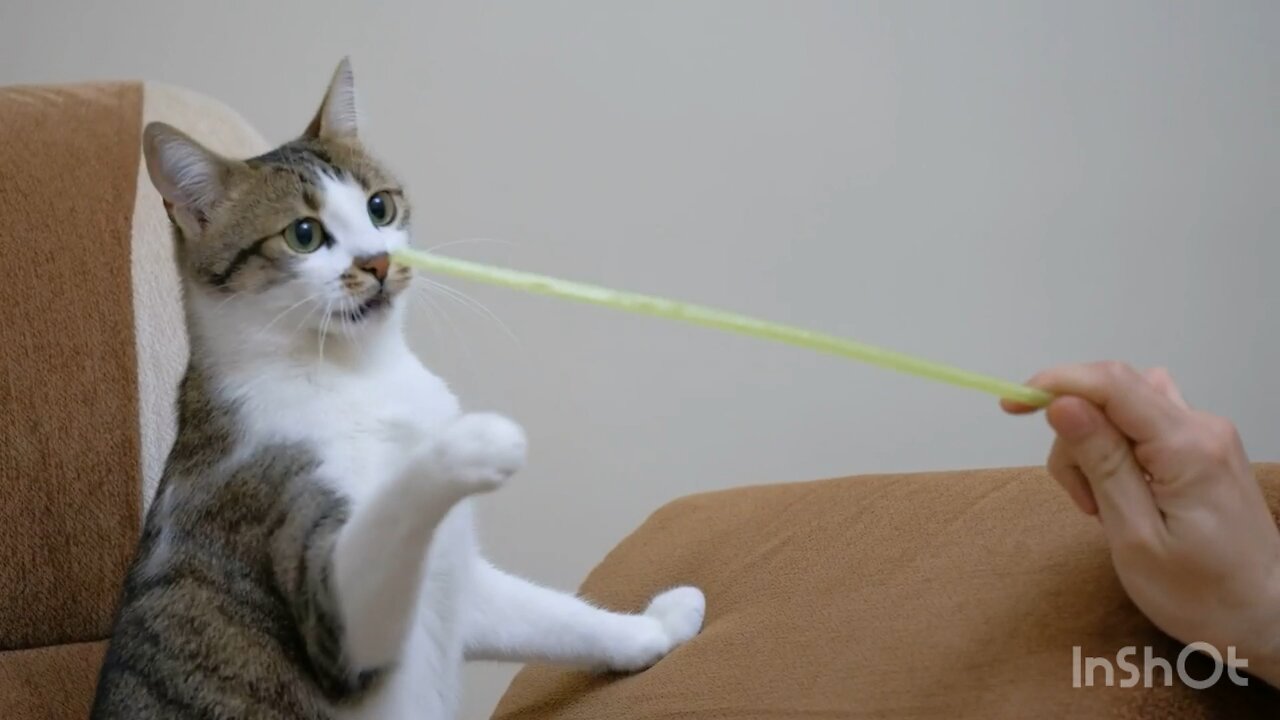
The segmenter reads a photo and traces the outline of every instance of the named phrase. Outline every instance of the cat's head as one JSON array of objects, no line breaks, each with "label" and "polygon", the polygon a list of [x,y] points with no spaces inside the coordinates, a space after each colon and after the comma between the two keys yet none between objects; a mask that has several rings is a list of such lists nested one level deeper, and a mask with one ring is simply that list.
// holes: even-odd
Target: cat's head
[{"label": "cat's head", "polygon": [[275,323],[294,331],[347,331],[382,324],[410,280],[411,270],[390,260],[389,253],[409,242],[410,207],[399,182],[367,153],[357,135],[354,78],[348,61],[342,60],[317,113],[300,138],[247,161],[219,156],[172,126],[150,123],[144,131],[144,152],[150,177],[164,200],[177,237],[177,256],[189,299],[212,313],[215,309],[251,331]]}]

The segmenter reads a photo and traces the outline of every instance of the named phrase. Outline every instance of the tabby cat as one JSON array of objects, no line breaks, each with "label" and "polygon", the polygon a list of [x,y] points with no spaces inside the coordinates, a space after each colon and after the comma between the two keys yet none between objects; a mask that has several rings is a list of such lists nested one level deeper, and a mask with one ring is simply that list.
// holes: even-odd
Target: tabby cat
[{"label": "tabby cat", "polygon": [[488,563],[478,548],[469,497],[500,488],[525,462],[523,430],[499,414],[461,413],[456,398],[408,349],[402,330],[403,298],[412,273],[388,255],[409,242],[411,207],[397,179],[366,151],[358,136],[353,74],[346,60],[339,65],[315,118],[300,138],[247,161],[221,157],[172,127],[153,122],[144,131],[145,164],[172,220],[190,339],[191,358],[178,395],[178,433],[127,578],[92,712],[92,718],[443,719],[457,716],[462,664],[468,659],[557,662],[613,671],[643,670],[700,631],[704,596],[691,586],[657,594],[643,614],[616,614],[511,575]]}]

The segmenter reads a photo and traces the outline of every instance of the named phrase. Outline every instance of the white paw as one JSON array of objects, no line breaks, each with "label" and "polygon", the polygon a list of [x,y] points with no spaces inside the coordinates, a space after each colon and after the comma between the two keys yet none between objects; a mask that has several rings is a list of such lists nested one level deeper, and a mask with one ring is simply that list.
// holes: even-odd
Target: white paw
[{"label": "white paw", "polygon": [[625,651],[617,654],[610,663],[609,670],[625,672],[636,672],[652,666],[676,648],[696,635],[701,628],[705,610],[705,599],[702,592],[695,587],[679,587],[660,594],[653,599],[642,617],[651,622],[644,624],[644,629],[633,638]]},{"label": "white paw", "polygon": [[466,492],[487,492],[499,487],[524,465],[527,449],[527,442],[523,431],[516,423],[501,415],[490,413],[470,413],[460,417],[447,427],[432,448],[434,470],[443,481],[456,484]]},{"label": "white paw", "polygon": [[697,587],[685,586],[666,591],[654,597],[644,614],[659,621],[669,637],[673,648],[693,638],[701,629],[705,612],[705,596]]}]

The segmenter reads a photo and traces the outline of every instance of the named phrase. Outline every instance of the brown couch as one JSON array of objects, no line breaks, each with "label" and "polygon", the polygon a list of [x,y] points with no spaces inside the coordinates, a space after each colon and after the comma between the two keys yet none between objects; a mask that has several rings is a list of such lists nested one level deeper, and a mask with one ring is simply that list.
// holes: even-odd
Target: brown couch
[{"label": "brown couch", "polygon": [[[707,720],[850,718],[1197,718],[1280,718],[1280,694],[1255,681],[1246,689],[1222,682],[1207,691],[1176,687],[1073,687],[1073,646],[1085,657],[1115,657],[1120,648],[1152,646],[1156,655],[1175,662],[1182,647],[1156,630],[1128,601],[1115,576],[1095,520],[1081,516],[1042,469],[1000,470],[861,477],[736,489],[682,498],[661,509],[606,557],[582,586],[586,594],[611,606],[640,608],[654,586],[694,582],[707,592],[708,613],[703,633],[646,672],[632,677],[597,677],[557,668],[528,667],[516,677],[495,715],[502,720],[673,718]],[[1280,465],[1258,466],[1272,507],[1280,509]],[[1187,663],[1193,678],[1209,677],[1213,666],[1197,656]]]},{"label": "brown couch", "polygon": [[[601,677],[557,668],[529,667],[516,678],[495,715],[502,720],[1026,717],[1209,718],[1280,717],[1280,694],[1255,682],[1245,690],[1223,682],[1211,689],[1072,687],[1073,647],[1086,656],[1114,656],[1124,645],[1152,646],[1160,656],[1175,662],[1181,647],[1155,630],[1124,598],[1094,522],[1077,514],[1041,470],[1015,469],[900,476],[878,476],[748,488],[691,496],[664,507],[608,555],[584,584],[584,593],[611,606],[640,608],[657,585],[694,582],[708,593],[708,617],[704,633],[648,671],[631,677]],[[0,720],[85,718],[119,583],[173,434],[172,396],[186,353],[166,219],[141,166],[138,135],[146,120],[166,119],[227,154],[252,155],[266,146],[254,130],[221,105],[179,89],[145,84],[0,89],[0,248],[9,268],[0,290],[0,625]],[[1258,466],[1273,508],[1280,508],[1280,466]],[[1189,664],[1197,678],[1210,670],[1201,657]]]}]

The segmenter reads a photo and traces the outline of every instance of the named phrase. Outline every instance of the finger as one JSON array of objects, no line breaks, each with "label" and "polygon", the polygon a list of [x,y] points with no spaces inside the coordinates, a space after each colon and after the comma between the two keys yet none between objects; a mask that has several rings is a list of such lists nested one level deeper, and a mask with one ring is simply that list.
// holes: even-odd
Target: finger
[{"label": "finger", "polygon": [[1062,440],[1057,440],[1053,444],[1046,463],[1049,472],[1063,487],[1071,499],[1083,513],[1097,516],[1098,510],[1097,502],[1088,481],[1069,453]]},{"label": "finger", "polygon": [[1104,528],[1112,542],[1123,541],[1127,546],[1135,541],[1148,542],[1159,535],[1163,521],[1141,467],[1134,456],[1128,438],[1108,420],[1099,408],[1080,398],[1066,397],[1053,401],[1047,412],[1047,418],[1062,442],[1063,452],[1069,456],[1085,477],[1094,496]]},{"label": "finger", "polygon": [[[1162,367],[1154,367],[1142,373],[1143,377],[1154,387],[1177,407],[1181,409],[1190,409],[1168,370]],[[1044,409],[1038,406],[1028,405],[1012,399],[1002,399],[1000,403],[1001,407],[1005,412],[1016,415],[1029,414]]]},{"label": "finger", "polygon": [[1062,366],[1038,374],[1028,383],[1059,396],[1075,396],[1086,399],[1102,410],[1111,423],[1125,435],[1139,442],[1144,442],[1170,433],[1176,428],[1184,415],[1171,399],[1160,392],[1128,365],[1112,362]]},{"label": "finger", "polygon": [[1148,370],[1143,373],[1148,382],[1159,391],[1179,408],[1184,410],[1190,409],[1168,370],[1162,367],[1156,367]]}]

